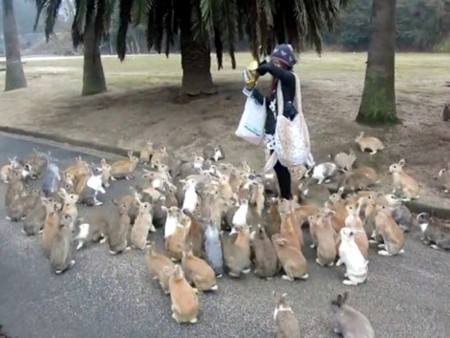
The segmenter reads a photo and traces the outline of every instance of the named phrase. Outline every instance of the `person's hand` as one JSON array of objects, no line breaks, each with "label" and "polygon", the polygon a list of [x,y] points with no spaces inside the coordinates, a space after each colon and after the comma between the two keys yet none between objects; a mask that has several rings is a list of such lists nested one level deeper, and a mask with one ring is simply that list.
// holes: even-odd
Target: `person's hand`
[{"label": "person's hand", "polygon": [[252,60],[245,70],[244,71],[244,78],[246,83],[246,87],[247,89],[252,90],[256,85],[259,78],[259,74],[256,69],[258,68],[258,64],[256,60]]}]

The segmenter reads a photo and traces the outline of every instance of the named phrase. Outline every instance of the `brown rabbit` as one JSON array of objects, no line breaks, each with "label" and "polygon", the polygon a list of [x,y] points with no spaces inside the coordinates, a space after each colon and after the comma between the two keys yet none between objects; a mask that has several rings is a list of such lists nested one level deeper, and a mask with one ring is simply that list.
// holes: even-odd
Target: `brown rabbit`
[{"label": "brown rabbit", "polygon": [[199,301],[196,289],[192,288],[186,280],[184,276],[184,273],[180,265],[176,265],[170,273],[169,282],[169,287],[172,306],[171,307],[173,313],[172,316],[178,323],[190,322],[188,323],[196,323],[199,311]]},{"label": "brown rabbit", "polygon": [[51,243],[51,247],[49,257],[51,266],[56,274],[60,274],[68,270],[74,266],[75,262],[72,258],[72,231],[70,227],[73,222],[73,220],[70,215],[63,214],[58,222],[54,232],[52,235]]},{"label": "brown rabbit", "polygon": [[362,130],[359,135],[355,139],[355,143],[358,144],[362,152],[369,150],[371,155],[376,154],[378,150],[379,151],[384,149],[385,147],[381,141],[378,138],[374,137],[364,136],[364,132]]},{"label": "brown rabbit", "polygon": [[6,208],[10,207],[13,203],[15,203],[20,200],[27,195],[22,177],[21,170],[13,170],[9,178],[9,182],[6,190],[5,199],[5,206]]},{"label": "brown rabbit", "polygon": [[111,180],[115,180],[119,178],[124,178],[128,180],[128,179],[132,178],[132,174],[136,168],[138,161],[139,163],[139,158],[133,155],[133,154],[132,150],[128,151],[128,159],[124,159],[116,161],[111,164],[111,170],[110,174],[111,176]]},{"label": "brown rabbit", "polygon": [[180,261],[182,257],[182,253],[184,248],[189,231],[191,223],[190,217],[182,213],[176,226],[175,232],[166,238],[165,247],[169,257],[174,261]]},{"label": "brown rabbit", "polygon": [[52,200],[47,199],[43,197],[42,200],[46,208],[46,217],[44,221],[44,225],[42,233],[41,242],[41,246],[43,253],[45,257],[49,257],[52,245],[53,239],[55,235],[58,231],[60,218],[59,211],[61,205],[56,202]]},{"label": "brown rabbit", "polygon": [[228,274],[232,277],[239,278],[241,273],[246,274],[250,272],[251,262],[250,257],[251,253],[250,248],[250,241],[248,229],[241,226],[235,226],[229,235],[226,235],[222,230],[221,236],[223,255],[225,265],[228,269]]},{"label": "brown rabbit", "polygon": [[154,242],[149,246],[149,250],[146,256],[147,266],[150,276],[154,279],[158,279],[162,289],[166,294],[170,294],[169,287],[169,275],[165,272],[165,268],[166,269],[172,270],[175,266],[173,262],[169,258],[162,254],[160,254],[154,251]]},{"label": "brown rabbit", "polygon": [[111,172],[112,168],[110,164],[107,163],[105,159],[101,159],[101,166],[102,172],[101,170],[102,176],[102,185],[106,188],[108,188],[110,185],[109,181],[111,178]]},{"label": "brown rabbit", "polygon": [[280,232],[281,223],[281,219],[278,208],[279,199],[277,198],[271,198],[269,202],[269,207],[267,213],[267,222],[265,227],[267,235],[270,238],[275,234]]},{"label": "brown rabbit", "polygon": [[139,213],[137,217],[131,230],[130,238],[132,247],[143,250],[148,243],[147,239],[149,231],[156,232],[156,230],[152,222],[152,205],[146,202],[143,202],[139,199],[136,200],[139,205]]},{"label": "brown rabbit", "polygon": [[289,245],[286,239],[282,237],[278,234],[272,235],[272,241],[279,260],[282,266],[285,273],[282,278],[289,281],[294,281],[296,278],[305,280],[309,277],[308,273],[307,262],[300,249]]},{"label": "brown rabbit", "polygon": [[295,222],[292,210],[291,211],[290,201],[283,199],[280,202],[278,207],[281,219],[282,220],[280,230],[280,235],[286,239],[289,245],[293,246],[301,250],[303,243],[303,234],[301,229],[297,222]]},{"label": "brown rabbit", "polygon": [[317,219],[314,225],[314,232],[318,243],[317,250],[317,256],[316,263],[322,266],[333,266],[335,262],[337,256],[337,252],[336,239],[337,235],[331,225],[329,218],[331,212],[326,213]]},{"label": "brown rabbit", "polygon": [[186,275],[186,279],[193,282],[196,288],[201,291],[216,291],[218,288],[216,281],[215,273],[213,269],[202,259],[194,255],[192,251],[192,243],[188,244],[189,249],[183,251],[182,261],[182,266],[184,271]]},{"label": "brown rabbit", "polygon": [[349,153],[341,152],[335,155],[333,162],[338,166],[341,171],[346,172],[351,171],[356,160],[356,155],[353,150],[354,149],[349,149]]},{"label": "brown rabbit", "polygon": [[109,251],[111,255],[115,255],[124,252],[128,246],[128,242],[127,237],[131,226],[130,222],[130,218],[128,214],[128,209],[126,205],[122,203],[120,205],[117,201],[113,200],[113,202],[116,206],[118,210],[118,217],[110,222],[107,223],[106,234],[109,246]]},{"label": "brown rabbit", "polygon": [[287,294],[282,294],[278,302],[273,315],[275,323],[277,327],[277,338],[288,338],[301,337],[300,329],[298,321],[293,312],[291,307],[287,304]]},{"label": "brown rabbit", "polygon": [[32,203],[28,209],[25,213],[25,217],[23,219],[23,232],[28,236],[32,236],[38,234],[44,226],[44,222],[46,217],[46,208],[41,198],[36,198],[33,205]]},{"label": "brown rabbit", "polygon": [[403,193],[405,200],[418,199],[420,196],[420,186],[414,178],[403,171],[404,163],[405,165],[405,160],[401,159],[398,163],[394,163],[389,167],[389,171],[392,175],[393,189],[393,194],[399,193]]},{"label": "brown rabbit", "polygon": [[153,142],[149,139],[147,139],[144,145],[141,149],[140,154],[140,162],[146,164],[150,162],[150,159],[153,153]]},{"label": "brown rabbit", "polygon": [[156,167],[160,165],[161,164],[167,164],[169,155],[168,157],[167,149],[165,146],[161,146],[153,149],[153,156],[151,157],[150,164],[151,167]]},{"label": "brown rabbit", "polygon": [[405,243],[404,234],[400,227],[396,223],[392,216],[391,211],[387,206],[381,205],[377,205],[377,214],[375,217],[375,222],[376,226],[375,233],[375,237],[379,234],[383,239],[384,244],[379,244],[378,247],[384,249],[378,251],[378,254],[384,256],[391,256],[401,254],[405,252],[403,248]]},{"label": "brown rabbit", "polygon": [[201,224],[200,223],[197,216],[192,215],[191,218],[191,224],[188,235],[187,239],[187,243],[192,243],[192,250],[194,255],[200,258],[204,258],[205,257],[205,253],[203,249],[204,235]]},{"label": "brown rabbit", "polygon": [[81,156],[78,156],[75,163],[69,166],[63,171],[63,175],[66,179],[67,180],[71,181],[76,180],[80,177],[85,175],[89,176],[92,174],[92,170],[90,169],[89,165],[86,161],[82,160]]},{"label": "brown rabbit", "polygon": [[62,213],[65,214],[69,215],[71,217],[72,223],[68,225],[72,231],[74,230],[76,221],[77,221],[78,215],[78,210],[76,204],[79,200],[79,196],[75,194],[68,194],[66,190],[62,188],[61,188],[59,192],[60,195],[64,202],[63,205],[62,209]]},{"label": "brown rabbit", "polygon": [[278,260],[276,252],[274,248],[273,244],[266,234],[264,228],[259,224],[256,231],[251,234],[251,243],[253,248],[254,254],[254,258],[255,268],[254,272],[258,277],[269,279],[275,275],[279,271]]}]

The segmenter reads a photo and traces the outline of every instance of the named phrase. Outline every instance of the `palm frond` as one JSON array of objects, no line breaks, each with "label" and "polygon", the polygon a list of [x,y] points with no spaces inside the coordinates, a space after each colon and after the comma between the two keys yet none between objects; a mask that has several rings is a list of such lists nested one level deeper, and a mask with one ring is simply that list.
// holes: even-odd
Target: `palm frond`
[{"label": "palm frond", "polygon": [[33,27],[33,29],[35,32],[39,23],[40,17],[40,16],[46,4],[47,0],[36,0],[36,4],[37,12],[35,20]]},{"label": "palm frond", "polygon": [[116,42],[116,47],[119,59],[122,61],[124,60],[126,53],[126,41],[128,26],[131,20],[131,11],[133,4],[134,0],[120,0],[119,11],[119,25]]},{"label": "palm frond", "polygon": [[77,48],[79,44],[83,43],[83,36],[85,29],[88,9],[88,5],[86,0],[75,0],[75,15],[71,30],[72,40],[74,48]]}]

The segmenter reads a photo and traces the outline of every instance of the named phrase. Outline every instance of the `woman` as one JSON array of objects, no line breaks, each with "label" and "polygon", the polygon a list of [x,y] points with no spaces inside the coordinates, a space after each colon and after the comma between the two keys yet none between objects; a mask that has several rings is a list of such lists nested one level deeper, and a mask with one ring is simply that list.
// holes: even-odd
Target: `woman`
[{"label": "woman", "polygon": [[[258,77],[270,73],[273,77],[272,83],[270,87],[268,95],[265,97],[267,116],[265,127],[265,140],[266,146],[272,155],[274,150],[275,142],[274,136],[276,125],[276,117],[280,106],[283,110],[283,115],[291,120],[298,114],[297,110],[293,104],[296,92],[296,77],[293,72],[293,67],[297,61],[295,54],[291,45],[287,44],[282,44],[275,47],[271,55],[270,62],[263,62],[253,71],[246,72],[246,86],[243,92],[248,96],[253,98],[260,104],[264,104],[264,97],[255,86]],[[273,167],[276,173],[279,183],[281,198],[292,199],[291,186],[291,179],[289,170],[278,161],[277,161]],[[279,81],[281,83],[282,99],[282,104],[276,101],[281,98],[277,96],[277,89]]]}]

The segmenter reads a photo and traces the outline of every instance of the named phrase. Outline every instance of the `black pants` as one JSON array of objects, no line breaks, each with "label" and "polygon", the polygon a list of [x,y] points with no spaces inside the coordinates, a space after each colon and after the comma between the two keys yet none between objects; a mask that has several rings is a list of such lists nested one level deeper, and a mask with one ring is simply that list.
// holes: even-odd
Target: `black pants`
[{"label": "black pants", "polygon": [[[291,180],[290,173],[287,167],[284,167],[278,160],[274,167],[277,176],[280,189],[281,198],[290,199],[292,198],[291,189]],[[271,153],[273,152],[272,150]]]}]

